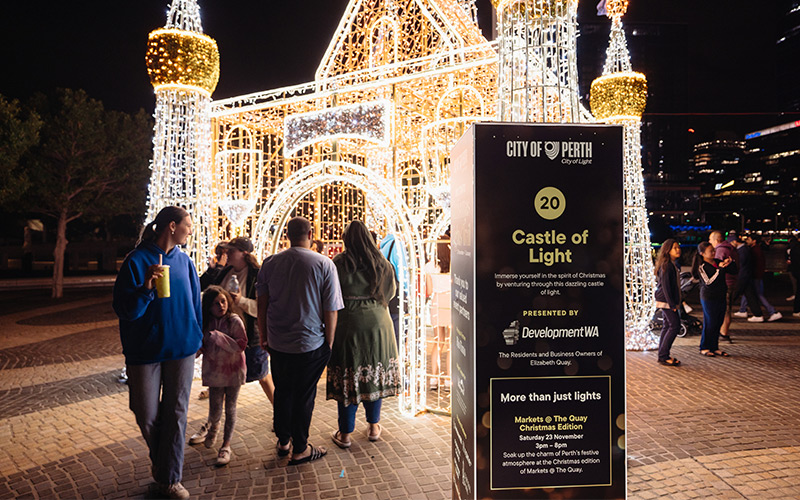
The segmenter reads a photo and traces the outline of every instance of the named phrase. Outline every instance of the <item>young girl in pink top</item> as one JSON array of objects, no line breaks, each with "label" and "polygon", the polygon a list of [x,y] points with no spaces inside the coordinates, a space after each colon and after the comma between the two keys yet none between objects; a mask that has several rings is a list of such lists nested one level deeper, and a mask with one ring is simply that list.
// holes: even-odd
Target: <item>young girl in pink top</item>
[{"label": "young girl in pink top", "polygon": [[208,449],[212,447],[217,437],[224,401],[225,411],[225,423],[222,446],[218,452],[217,465],[227,465],[231,458],[230,442],[236,421],[236,404],[241,385],[245,383],[246,369],[244,350],[247,344],[247,336],[244,324],[240,317],[232,311],[233,300],[229,293],[219,286],[211,286],[203,293],[202,302],[203,323],[202,368],[202,384],[209,387],[209,415],[208,420],[197,433],[190,438],[190,444],[198,444],[203,441]]}]

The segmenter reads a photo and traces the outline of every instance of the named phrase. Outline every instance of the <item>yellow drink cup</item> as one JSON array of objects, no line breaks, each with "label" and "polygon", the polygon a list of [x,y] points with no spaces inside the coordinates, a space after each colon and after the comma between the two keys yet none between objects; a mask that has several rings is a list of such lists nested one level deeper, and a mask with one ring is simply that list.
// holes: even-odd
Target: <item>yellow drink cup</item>
[{"label": "yellow drink cup", "polygon": [[161,277],[156,279],[156,289],[158,298],[170,298],[170,272],[169,265],[161,265],[160,268],[162,273]]}]

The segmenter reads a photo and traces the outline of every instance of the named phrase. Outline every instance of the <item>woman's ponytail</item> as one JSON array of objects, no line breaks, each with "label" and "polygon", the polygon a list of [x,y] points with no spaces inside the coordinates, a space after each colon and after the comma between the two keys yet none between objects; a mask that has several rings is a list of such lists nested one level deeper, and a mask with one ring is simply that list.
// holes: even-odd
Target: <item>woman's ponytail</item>
[{"label": "woman's ponytail", "polygon": [[164,208],[157,214],[156,218],[145,226],[139,239],[137,245],[143,242],[152,242],[164,231],[168,228],[170,222],[180,223],[185,218],[190,215],[187,211],[181,207],[175,206],[169,206]]}]

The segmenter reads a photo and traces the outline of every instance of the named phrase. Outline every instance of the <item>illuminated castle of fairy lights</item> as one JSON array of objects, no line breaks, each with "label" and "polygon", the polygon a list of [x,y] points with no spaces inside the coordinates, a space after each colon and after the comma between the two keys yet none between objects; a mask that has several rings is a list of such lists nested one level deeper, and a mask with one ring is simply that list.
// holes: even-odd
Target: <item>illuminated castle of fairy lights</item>
[{"label": "illuminated castle of fairy lights", "polygon": [[626,311],[628,348],[651,348],[653,339],[647,327],[653,312],[653,275],[641,172],[639,125],[647,91],[643,75],[632,72],[620,20],[628,0],[607,0],[607,11],[614,22],[604,75],[593,83],[591,104],[595,117],[579,103],[575,52],[577,0],[492,0],[498,13],[499,41],[489,43],[478,28],[474,0],[350,0],[312,82],[220,100],[210,99],[219,78],[219,53],[215,41],[203,33],[197,0],[172,0],[164,28],[150,32],[146,64],[156,95],[154,150],[148,214],[150,221],[163,206],[183,205],[192,213],[197,230],[187,249],[202,272],[215,242],[241,234],[253,238],[259,258],[284,248],[283,229],[289,218],[300,214],[312,221],[315,239],[323,240],[330,255],[341,249],[341,233],[346,223],[358,217],[378,234],[394,233],[408,260],[398,276],[403,295],[400,350],[404,389],[399,401],[402,411],[413,414],[426,409],[449,412],[449,396],[428,390],[429,379],[443,376],[427,372],[430,322],[422,266],[436,253],[436,243],[449,228],[449,150],[472,123],[490,120],[571,123],[602,121],[625,126]]}]

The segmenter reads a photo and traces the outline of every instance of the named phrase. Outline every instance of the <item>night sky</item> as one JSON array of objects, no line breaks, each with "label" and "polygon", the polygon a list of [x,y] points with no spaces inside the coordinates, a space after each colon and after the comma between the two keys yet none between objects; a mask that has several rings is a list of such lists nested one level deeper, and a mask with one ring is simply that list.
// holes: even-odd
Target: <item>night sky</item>
[{"label": "night sky", "polygon": [[[142,107],[151,113],[155,100],[146,72],[144,57],[148,32],[165,24],[168,0],[116,0],[112,2],[85,0],[77,2],[4,1],[0,14],[0,32],[3,69],[0,73],[0,94],[25,100],[33,91],[48,91],[56,87],[82,88],[109,108],[133,112]],[[688,109],[673,109],[677,113],[766,113],[778,110],[775,94],[775,43],[780,13],[775,1],[756,2],[739,0],[632,0],[625,23],[686,23],[689,38],[687,60],[689,82],[666,82],[688,86]],[[204,31],[217,41],[221,55],[221,77],[213,98],[222,98],[311,81],[348,1],[344,0],[199,0]],[[580,1],[579,22],[611,22],[596,15],[595,0]],[[482,31],[490,38],[492,13],[489,0],[478,0]]]}]

